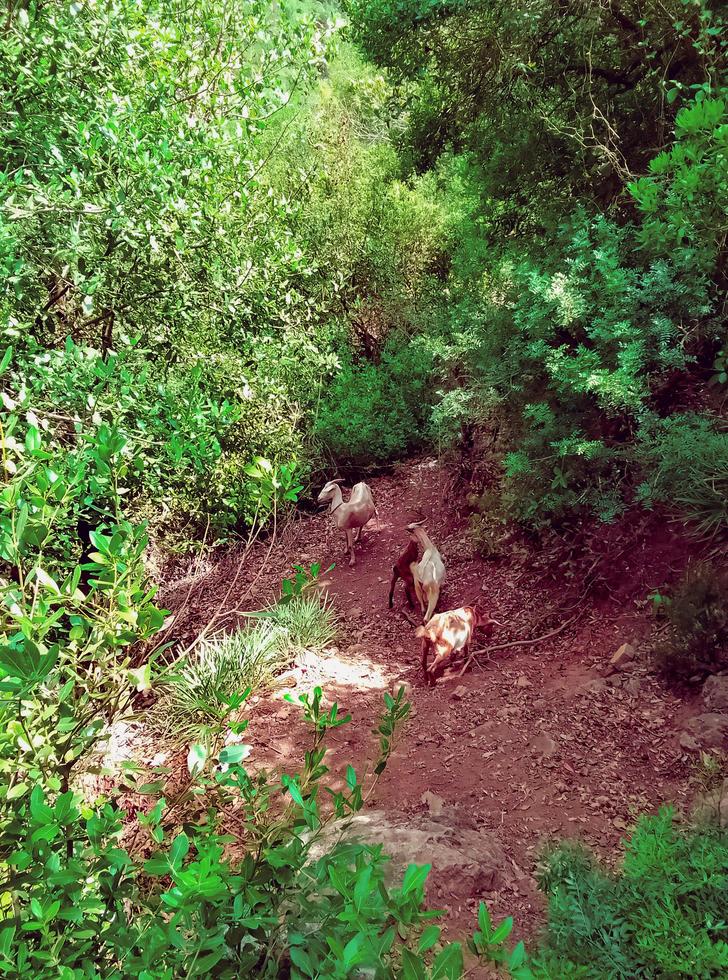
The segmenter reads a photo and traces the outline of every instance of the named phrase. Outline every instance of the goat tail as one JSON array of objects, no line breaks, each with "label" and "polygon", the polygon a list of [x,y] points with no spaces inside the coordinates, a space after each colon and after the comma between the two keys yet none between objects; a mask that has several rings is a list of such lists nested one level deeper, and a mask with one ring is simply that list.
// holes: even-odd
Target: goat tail
[{"label": "goat tail", "polygon": [[424,638],[428,636],[427,628],[423,625],[418,627],[415,631],[415,636],[420,638]]}]

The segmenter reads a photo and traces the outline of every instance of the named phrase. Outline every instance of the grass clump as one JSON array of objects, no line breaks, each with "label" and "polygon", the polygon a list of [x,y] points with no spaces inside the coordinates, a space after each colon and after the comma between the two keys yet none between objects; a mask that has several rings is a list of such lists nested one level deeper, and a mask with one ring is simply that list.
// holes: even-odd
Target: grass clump
[{"label": "grass clump", "polygon": [[256,621],[253,626],[217,637],[201,646],[196,656],[189,660],[171,680],[152,714],[152,723],[159,732],[182,742],[204,740],[204,732],[230,710],[231,700],[239,697],[239,692],[259,690],[268,686],[276,675],[289,666],[297,653],[304,649],[321,652],[336,635],[335,613],[330,602],[317,596],[300,596],[287,603],[255,614]]},{"label": "grass clump", "polygon": [[708,539],[725,532],[728,527],[728,431],[714,419],[696,414],[674,416],[644,428],[636,452],[637,457],[648,477],[638,489],[638,496],[647,506],[658,501],[676,509],[693,523],[693,530],[698,536]]},{"label": "grass clump", "polygon": [[549,918],[547,930],[531,962],[535,977],[558,978],[716,978],[728,975],[728,926],[725,915],[728,904],[728,833],[718,828],[678,827],[672,808],[665,807],[655,816],[643,817],[637,824],[620,870],[614,874],[604,869],[588,851],[571,843],[560,844],[547,858],[539,884],[549,896]]},{"label": "grass clump", "polygon": [[307,649],[320,651],[332,641],[336,634],[336,621],[332,605],[328,599],[302,595],[293,598],[285,603],[280,603],[260,615],[262,622],[270,622],[280,637],[284,637],[293,651]]}]

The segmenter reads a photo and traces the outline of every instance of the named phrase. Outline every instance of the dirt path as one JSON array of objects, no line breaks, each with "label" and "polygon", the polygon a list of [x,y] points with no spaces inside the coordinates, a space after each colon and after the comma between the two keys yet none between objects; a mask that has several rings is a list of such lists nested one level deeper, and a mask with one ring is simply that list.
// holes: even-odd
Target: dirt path
[{"label": "dirt path", "polygon": [[[465,529],[452,512],[445,472],[433,462],[424,461],[372,482],[380,517],[366,530],[354,570],[345,565],[341,540],[324,514],[297,521],[271,553],[268,570],[248,596],[249,575],[240,576],[228,600],[229,607],[255,608],[274,595],[291,562],[338,562],[327,585],[341,619],[340,639],[325,658],[303,657],[272,697],[254,698],[250,734],[265,740],[256,747],[258,763],[292,769],[300,757],[305,732],[283,695],[321,684],[328,697],[354,716],[351,724],[332,734],[331,769],[342,774],[349,761],[361,772],[375,756],[373,729],[385,692],[406,683],[414,711],[398,749],[375,792],[371,805],[410,821],[428,813],[451,822],[454,837],[472,830],[497,842],[506,854],[506,866],[496,874],[468,875],[433,866],[429,889],[430,903],[447,910],[451,936],[471,929],[478,900],[485,897],[496,915],[514,915],[516,935],[529,937],[542,921],[542,902],[534,879],[539,851],[548,840],[577,835],[608,857],[620,854],[620,840],[637,815],[669,800],[679,804],[687,799],[688,758],[678,742],[677,724],[691,708],[660,686],[638,663],[627,672],[603,676],[609,657],[623,642],[638,642],[647,625],[633,608],[587,606],[573,625],[548,643],[502,651],[461,680],[440,682],[434,690],[425,687],[419,675],[419,644],[401,613],[405,600],[400,583],[393,612],[386,609],[391,565],[406,543],[405,524],[426,517],[429,532],[443,554],[448,574],[440,609],[452,608],[477,599],[507,626],[492,642],[543,634],[559,622],[548,614],[564,604],[558,592],[534,583],[526,555],[514,554],[490,563],[473,556]],[[182,609],[175,628],[179,635],[194,635],[227,593],[237,567],[234,555],[190,581],[180,581],[162,597],[169,609]],[[256,568],[257,555],[250,556],[246,568]]]}]

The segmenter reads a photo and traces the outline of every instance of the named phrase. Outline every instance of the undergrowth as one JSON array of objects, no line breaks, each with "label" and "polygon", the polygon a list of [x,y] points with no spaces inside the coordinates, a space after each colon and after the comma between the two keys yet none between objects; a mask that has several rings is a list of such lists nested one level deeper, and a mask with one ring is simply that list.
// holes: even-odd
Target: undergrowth
[{"label": "undergrowth", "polygon": [[561,844],[547,856],[540,874],[540,885],[549,897],[547,928],[531,960],[535,976],[551,980],[573,978],[628,980],[635,978],[720,978],[728,974],[728,832],[715,827],[679,827],[672,809],[665,807],[655,816],[641,818],[631,836],[621,868],[613,873],[599,863],[589,851],[572,843]]},{"label": "undergrowth", "polygon": [[295,597],[289,602],[257,614],[255,625],[220,636],[202,644],[197,652],[172,676],[150,716],[151,725],[162,734],[182,742],[198,741],[206,727],[217,722],[229,709],[230,698],[240,690],[263,691],[278,673],[290,665],[297,653],[305,649],[321,654],[337,633],[334,609],[328,599],[310,595]]},{"label": "undergrowth", "polygon": [[654,645],[653,654],[657,665],[663,674],[683,679],[697,672],[715,672],[728,663],[728,569],[707,563],[696,563],[689,567],[671,595],[660,606],[667,620],[667,634]]}]

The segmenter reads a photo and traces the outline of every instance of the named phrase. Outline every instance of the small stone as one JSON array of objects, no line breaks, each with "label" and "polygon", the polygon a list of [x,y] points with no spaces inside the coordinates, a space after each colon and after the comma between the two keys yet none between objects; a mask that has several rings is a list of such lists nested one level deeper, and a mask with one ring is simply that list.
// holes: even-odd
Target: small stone
[{"label": "small stone", "polygon": [[635,677],[629,677],[624,684],[624,688],[630,695],[636,696],[641,691],[642,684],[639,678]]},{"label": "small stone", "polygon": [[426,804],[431,815],[436,817],[442,814],[444,806],[444,800],[439,796],[429,791],[427,791],[421,795],[421,801]]},{"label": "small stone", "polygon": [[[728,714],[713,712],[707,712],[689,719],[685,726],[689,735],[694,739],[700,748],[722,748],[728,738]],[[685,747],[681,736],[680,744]]]},{"label": "small stone", "polygon": [[403,654],[404,650],[403,646],[399,645],[395,647],[395,653],[399,655]]},{"label": "small stone", "polygon": [[716,712],[728,710],[728,675],[716,675],[707,678],[703,686],[702,693],[704,703],[707,710],[711,712]]},{"label": "small stone", "polygon": [[534,739],[531,745],[531,751],[536,754],[548,758],[554,755],[558,750],[558,743],[551,738],[548,734],[542,733]]},{"label": "small stone", "polygon": [[350,608],[348,612],[348,617],[356,619],[361,618],[363,614],[362,608],[358,606]]},{"label": "small stone", "polygon": [[452,692],[452,696],[454,700],[462,700],[467,693],[467,689],[464,685],[460,685]]},{"label": "small stone", "polygon": [[694,817],[699,821],[717,825],[724,828],[728,826],[728,776],[722,780],[722,785],[716,787],[698,797],[695,804]]},{"label": "small stone", "polygon": [[626,830],[628,826],[627,822],[623,818],[619,817],[615,817],[612,822],[614,827],[619,830]]},{"label": "small stone", "polygon": [[582,689],[586,692],[595,694],[603,692],[608,684],[604,678],[596,678],[582,685]]},{"label": "small stone", "polygon": [[616,670],[620,670],[624,669],[626,664],[635,659],[635,648],[629,643],[625,643],[611,656],[609,663],[612,668]]},{"label": "small stone", "polygon": [[516,687],[523,689],[530,687],[531,683],[528,679],[525,674],[520,674],[516,681]]}]

